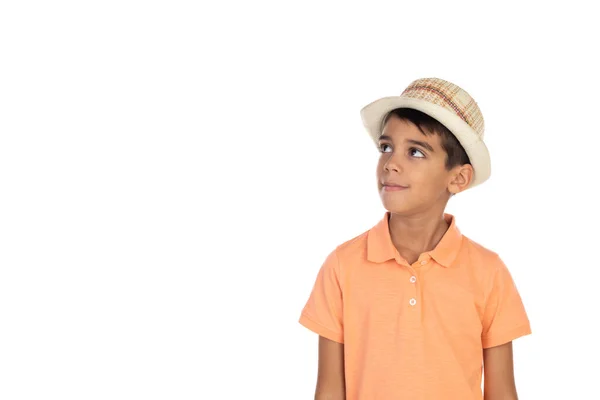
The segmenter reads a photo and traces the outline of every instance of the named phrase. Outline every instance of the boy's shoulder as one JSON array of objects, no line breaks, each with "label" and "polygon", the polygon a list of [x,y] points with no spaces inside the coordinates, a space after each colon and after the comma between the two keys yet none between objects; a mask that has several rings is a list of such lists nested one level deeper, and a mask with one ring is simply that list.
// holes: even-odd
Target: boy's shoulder
[{"label": "boy's shoulder", "polygon": [[335,250],[339,252],[351,252],[363,249],[367,250],[366,249],[367,240],[369,232],[374,228],[369,228],[369,229],[344,241],[336,246]]},{"label": "boy's shoulder", "polygon": [[344,240],[336,245],[331,253],[336,253],[337,258],[347,259],[349,258],[354,259],[361,259],[356,257],[364,256],[366,255],[368,238],[369,232],[376,228],[377,224],[359,233],[352,236],[348,236],[349,238]]},{"label": "boy's shoulder", "polygon": [[464,252],[463,259],[468,261],[468,264],[473,268],[488,270],[488,272],[492,272],[504,265],[500,256],[497,252],[466,236],[462,235],[461,251]]},{"label": "boy's shoulder", "polygon": [[463,241],[462,246],[466,246],[469,250],[475,254],[479,254],[486,257],[494,257],[498,256],[498,253],[488,247],[485,246],[479,242],[463,234],[462,235]]}]

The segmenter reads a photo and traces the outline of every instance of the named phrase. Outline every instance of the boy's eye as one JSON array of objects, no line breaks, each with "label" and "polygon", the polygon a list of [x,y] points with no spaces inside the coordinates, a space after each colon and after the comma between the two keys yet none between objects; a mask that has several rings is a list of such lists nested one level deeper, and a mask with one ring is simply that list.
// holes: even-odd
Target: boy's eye
[{"label": "boy's eye", "polygon": [[389,147],[391,147],[387,144],[384,143],[380,144],[379,148],[381,153],[382,152],[387,152],[384,150],[386,146]]},{"label": "boy's eye", "polygon": [[[410,147],[409,152],[411,156],[415,156],[417,158],[424,158],[425,156],[419,149],[415,148],[411,148]],[[419,155],[415,155],[415,153],[421,154]]]}]

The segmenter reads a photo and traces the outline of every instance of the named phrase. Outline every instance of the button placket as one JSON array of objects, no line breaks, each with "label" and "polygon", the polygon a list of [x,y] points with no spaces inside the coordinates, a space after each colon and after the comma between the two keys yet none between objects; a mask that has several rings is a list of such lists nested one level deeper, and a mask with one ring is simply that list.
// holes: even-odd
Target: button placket
[{"label": "button placket", "polygon": [[418,314],[417,310],[418,294],[418,289],[416,285],[417,279],[417,275],[416,270],[412,265],[408,269],[409,274],[408,283],[409,285],[407,289],[409,294],[408,299],[408,307],[414,311],[410,314],[417,313],[412,316],[416,318]]}]

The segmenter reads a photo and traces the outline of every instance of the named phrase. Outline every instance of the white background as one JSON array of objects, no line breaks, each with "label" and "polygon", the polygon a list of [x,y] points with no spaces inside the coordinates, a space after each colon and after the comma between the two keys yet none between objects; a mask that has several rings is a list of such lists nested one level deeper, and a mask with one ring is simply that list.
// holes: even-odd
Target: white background
[{"label": "white background", "polygon": [[0,8],[0,399],[311,399],[316,381],[317,336],[297,323],[322,261],[335,246],[371,228],[385,213],[376,191],[375,166],[378,154],[360,123],[359,108],[379,97],[398,94],[415,78],[436,76],[461,85],[476,99],[484,113],[493,173],[488,182],[451,200],[449,207],[463,233],[500,254],[512,273],[529,314],[534,334],[515,341],[515,370],[520,399],[600,399],[597,393],[598,325],[598,246],[599,71],[597,13],[573,1],[559,7],[547,2],[410,2],[245,2],[209,4],[172,1],[37,2],[7,0]]}]

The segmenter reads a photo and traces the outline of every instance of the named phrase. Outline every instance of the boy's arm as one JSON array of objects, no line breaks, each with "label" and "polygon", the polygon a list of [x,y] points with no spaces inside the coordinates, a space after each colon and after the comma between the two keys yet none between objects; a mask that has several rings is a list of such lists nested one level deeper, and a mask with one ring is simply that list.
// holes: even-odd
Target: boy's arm
[{"label": "boy's arm", "polygon": [[501,345],[489,348],[483,350],[484,366],[484,400],[518,400],[514,376],[513,359],[512,341]]},{"label": "boy's arm", "polygon": [[318,367],[318,375],[315,396],[315,400],[345,400],[345,381],[344,358],[344,344],[333,341],[322,336],[319,336]]}]

